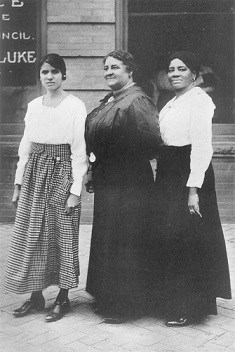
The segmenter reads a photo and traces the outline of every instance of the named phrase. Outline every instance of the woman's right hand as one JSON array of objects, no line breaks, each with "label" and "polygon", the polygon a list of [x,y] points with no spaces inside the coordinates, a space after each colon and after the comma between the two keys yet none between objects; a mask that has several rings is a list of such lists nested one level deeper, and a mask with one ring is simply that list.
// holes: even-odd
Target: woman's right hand
[{"label": "woman's right hand", "polygon": [[17,183],[14,187],[14,190],[12,199],[12,203],[13,203],[15,207],[17,207],[20,194],[20,192],[21,186],[18,184]]},{"label": "woman's right hand", "polygon": [[201,217],[202,217],[201,212],[200,214],[199,201],[199,197],[197,192],[197,188],[195,187],[190,187],[189,192],[188,202],[188,206],[190,214],[197,214]]}]

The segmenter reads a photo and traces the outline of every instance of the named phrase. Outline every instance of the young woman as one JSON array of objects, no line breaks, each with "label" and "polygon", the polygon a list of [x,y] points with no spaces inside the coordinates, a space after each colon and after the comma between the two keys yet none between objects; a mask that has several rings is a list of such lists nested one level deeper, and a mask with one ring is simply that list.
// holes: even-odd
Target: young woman
[{"label": "young woman", "polygon": [[195,86],[194,82],[198,75],[200,66],[194,54],[185,51],[174,53],[169,59],[167,67],[169,80],[175,92],[175,97],[167,103],[160,113],[160,129],[165,145],[162,149],[158,161],[156,185],[157,217],[158,239],[162,246],[163,284],[163,298],[168,319],[167,326],[183,326],[196,321],[208,314],[217,314],[216,297],[231,298],[230,282],[226,250],[217,205],[213,168],[211,162],[213,152],[212,147],[212,121],[215,107],[210,97],[200,88]]},{"label": "young woman", "polygon": [[21,293],[31,292],[31,297],[19,308],[13,311],[14,317],[20,317],[26,315],[33,310],[42,310],[46,304],[41,291],[51,285],[58,285],[60,290],[53,306],[46,318],[47,323],[61,318],[69,308],[68,290],[77,286],[79,273],[78,248],[79,220],[80,220],[82,179],[87,167],[84,134],[86,114],[85,104],[79,99],[63,90],[62,84],[66,77],[66,68],[63,58],[56,54],[49,54],[42,57],[39,66],[41,82],[46,91],[45,95],[35,99],[29,103],[25,119],[25,131],[19,147],[19,158],[15,178],[15,187],[12,201],[17,207],[14,230],[6,273],[5,287],[8,291],[20,294]]}]

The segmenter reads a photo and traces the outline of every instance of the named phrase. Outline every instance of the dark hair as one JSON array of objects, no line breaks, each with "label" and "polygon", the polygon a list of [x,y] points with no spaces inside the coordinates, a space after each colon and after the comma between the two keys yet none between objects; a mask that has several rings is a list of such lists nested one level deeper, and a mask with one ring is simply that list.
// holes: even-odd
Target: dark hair
[{"label": "dark hair", "polygon": [[194,53],[187,51],[179,51],[170,55],[170,56],[167,61],[167,68],[166,66],[167,72],[171,61],[177,58],[178,59],[180,59],[194,74],[195,72],[196,78],[197,78],[199,74],[200,68],[199,58]]},{"label": "dark hair", "polygon": [[132,54],[127,51],[121,50],[116,50],[118,51],[113,51],[106,55],[103,59],[103,63],[105,64],[105,62],[108,57],[112,57],[120,61],[122,61],[123,65],[125,65],[127,69],[128,72],[133,72],[133,80],[136,81],[136,77],[138,69],[138,66],[135,59]]},{"label": "dark hair", "polygon": [[39,76],[40,74],[40,70],[44,63],[48,63],[49,64],[53,67],[59,70],[62,74],[62,80],[65,80],[66,78],[66,66],[63,58],[59,55],[54,53],[49,53],[51,54],[47,54],[42,57],[39,63]]}]

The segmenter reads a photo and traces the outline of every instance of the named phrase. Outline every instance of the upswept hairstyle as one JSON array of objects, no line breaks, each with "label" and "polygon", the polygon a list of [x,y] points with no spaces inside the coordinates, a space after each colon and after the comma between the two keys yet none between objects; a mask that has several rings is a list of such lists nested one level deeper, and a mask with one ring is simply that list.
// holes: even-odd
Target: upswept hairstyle
[{"label": "upswept hairstyle", "polygon": [[170,55],[167,61],[167,65],[166,70],[168,71],[169,66],[171,61],[177,58],[178,59],[179,59],[196,75],[196,79],[199,75],[200,67],[201,66],[199,60],[199,59],[196,54],[193,53],[188,51],[179,51]]},{"label": "upswept hairstyle", "polygon": [[55,53],[49,53],[51,54],[47,54],[42,57],[39,63],[39,77],[40,75],[40,70],[44,63],[48,63],[49,64],[53,67],[59,70],[62,74],[62,80],[65,80],[66,78],[66,66],[63,58],[59,55]]},{"label": "upswept hairstyle", "polygon": [[103,63],[105,64],[106,60],[108,57],[112,57],[120,61],[126,66],[127,72],[133,72],[133,78],[134,82],[137,75],[138,67],[138,66],[136,61],[132,54],[127,51],[121,50],[116,50],[118,51],[113,51],[106,55],[103,59]]}]

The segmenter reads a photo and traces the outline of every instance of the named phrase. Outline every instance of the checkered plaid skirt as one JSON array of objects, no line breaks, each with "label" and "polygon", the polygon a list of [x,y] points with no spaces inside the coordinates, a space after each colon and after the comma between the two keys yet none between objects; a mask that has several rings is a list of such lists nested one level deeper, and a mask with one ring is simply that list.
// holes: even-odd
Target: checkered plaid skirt
[{"label": "checkered plaid skirt", "polygon": [[30,155],[25,170],[17,210],[12,240],[10,248],[5,280],[5,287],[7,291],[18,293],[23,293],[41,290],[51,285],[57,285],[61,288],[68,289],[78,286],[79,271],[78,248],[79,225],[81,210],[81,198],[78,206],[74,210],[71,216],[65,214],[65,203],[68,196],[70,188],[73,182],[70,156],[71,153],[69,144],[54,145],[33,143],[31,149]]}]

